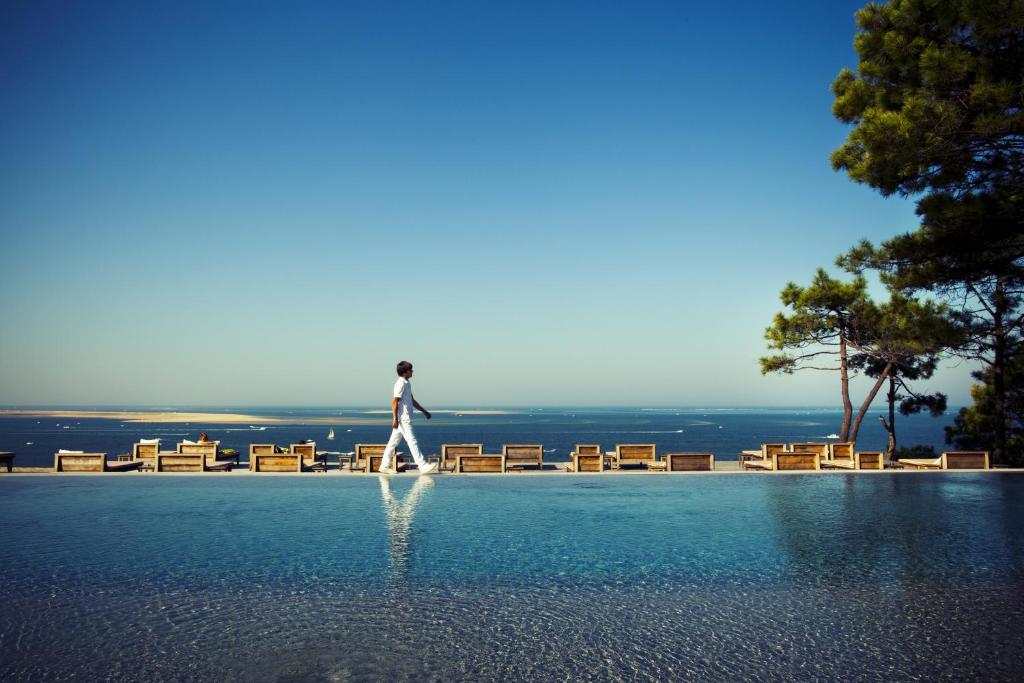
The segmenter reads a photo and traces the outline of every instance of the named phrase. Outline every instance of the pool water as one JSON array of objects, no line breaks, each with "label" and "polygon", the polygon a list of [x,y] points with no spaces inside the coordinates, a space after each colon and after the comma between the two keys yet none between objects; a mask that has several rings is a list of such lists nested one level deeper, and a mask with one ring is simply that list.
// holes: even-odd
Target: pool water
[{"label": "pool water", "polygon": [[0,514],[5,521],[0,552],[0,679],[103,678],[119,680],[499,680],[832,679],[859,680],[957,679],[1014,680],[1024,668],[1024,476],[1009,474],[893,474],[870,475],[436,477],[104,477],[13,476],[0,478]]}]

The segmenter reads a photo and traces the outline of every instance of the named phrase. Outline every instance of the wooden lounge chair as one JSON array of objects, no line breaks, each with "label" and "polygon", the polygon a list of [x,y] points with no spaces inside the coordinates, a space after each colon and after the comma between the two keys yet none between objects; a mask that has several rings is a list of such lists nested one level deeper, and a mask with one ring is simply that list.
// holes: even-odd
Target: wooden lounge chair
[{"label": "wooden lounge chair", "polygon": [[944,452],[939,457],[932,459],[901,459],[897,462],[904,466],[919,469],[989,469],[989,452],[976,451],[978,452],[959,451],[961,452]]},{"label": "wooden lounge chair", "polygon": [[456,460],[455,473],[502,473],[506,472],[506,457],[504,453],[496,454],[470,453],[468,454],[460,454],[455,456]]},{"label": "wooden lounge chair", "polygon": [[942,453],[943,465],[943,469],[990,469],[989,452],[985,451],[955,451]]},{"label": "wooden lounge chair", "polygon": [[821,461],[827,460],[831,455],[831,451],[830,444],[826,443],[816,443],[793,443],[788,450],[791,452],[810,453],[817,453]]},{"label": "wooden lounge chair", "polygon": [[192,452],[160,452],[156,454],[155,472],[198,472],[211,471],[230,472],[235,460],[210,461],[204,451],[194,451]]},{"label": "wooden lounge chair", "polygon": [[442,444],[439,456],[431,456],[431,460],[436,460],[440,470],[455,471],[457,464],[457,457],[460,455],[482,455],[483,451],[483,444]]},{"label": "wooden lounge chair", "polygon": [[[387,444],[357,444],[350,465],[350,470],[354,470],[358,469],[368,473],[379,472],[384,452],[386,448]],[[393,463],[398,464],[397,452]]]},{"label": "wooden lounge chair", "polygon": [[772,471],[811,470],[821,470],[821,456],[819,452],[792,452],[775,453],[769,458],[758,461],[743,462],[744,469],[750,469]]},{"label": "wooden lounge chair", "polygon": [[570,455],[570,461],[567,466],[567,471],[572,472],[601,472],[605,470],[606,457],[599,444],[577,444],[574,451]]},{"label": "wooden lounge chair", "polygon": [[841,459],[851,460],[855,459],[855,442],[834,442],[829,444],[829,452],[828,459],[834,459],[838,458]]},{"label": "wooden lounge chair", "polygon": [[302,457],[292,452],[284,452],[274,444],[250,444],[249,451],[249,470],[255,472],[300,472],[302,465]]},{"label": "wooden lounge chair", "polygon": [[227,456],[221,453],[219,440],[198,443],[188,442],[181,442],[177,444],[176,451],[177,454],[195,454],[200,453],[205,456],[205,467],[210,470],[219,470],[223,469],[222,463],[226,461],[238,464],[239,458],[238,454]]},{"label": "wooden lounge chair", "polygon": [[106,453],[88,453],[77,451],[69,451],[65,450],[55,453],[54,472],[106,472],[135,470],[142,466],[142,461],[115,461],[107,462]]},{"label": "wooden lounge chair", "polygon": [[686,452],[682,453],[671,453],[663,455],[663,459],[666,464],[666,470],[670,472],[683,471],[714,471],[715,467],[715,458],[713,453]]},{"label": "wooden lounge chair", "polygon": [[134,461],[141,461],[140,469],[145,469],[151,471],[155,469],[156,462],[156,458],[160,445],[158,439],[156,443],[150,442],[137,442],[133,444],[131,459]]},{"label": "wooden lounge chair", "polygon": [[857,469],[868,470],[867,469],[884,470],[884,453],[877,451],[864,451],[856,453]]},{"label": "wooden lounge chair", "polygon": [[777,471],[800,470],[821,470],[821,464],[822,456],[820,451],[808,452],[793,451],[795,452],[776,453],[772,456],[773,464],[773,470]]},{"label": "wooden lounge chair", "polygon": [[656,444],[618,444],[614,455],[613,466],[616,469],[620,469],[625,465],[634,465],[645,466],[652,462],[657,461],[656,448]]},{"label": "wooden lounge chair", "polygon": [[304,444],[292,444],[290,448],[290,452],[299,457],[299,471],[303,470],[323,472],[327,471],[327,458],[326,453],[317,452],[315,442],[308,442]]},{"label": "wooden lounge chair", "polygon": [[505,470],[512,467],[524,468],[528,466],[534,466],[538,469],[543,469],[543,445],[532,445],[514,444],[512,445],[503,445],[502,452]]},{"label": "wooden lounge chair", "polygon": [[784,452],[788,451],[787,444],[781,443],[773,443],[769,444],[762,444],[760,450],[746,450],[741,452],[739,460],[740,464],[745,466],[746,461],[757,461],[754,466],[759,469],[764,469],[766,464],[766,460],[770,460],[771,456],[779,452]]}]

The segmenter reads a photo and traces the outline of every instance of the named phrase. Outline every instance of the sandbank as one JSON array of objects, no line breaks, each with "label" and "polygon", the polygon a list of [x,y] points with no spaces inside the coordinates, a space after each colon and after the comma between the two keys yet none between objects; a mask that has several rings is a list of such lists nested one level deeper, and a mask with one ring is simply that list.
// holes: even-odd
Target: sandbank
[{"label": "sandbank", "polygon": [[317,424],[330,425],[361,425],[381,424],[387,421],[379,418],[330,416],[318,417],[288,417],[288,418],[231,413],[161,411],[100,411],[78,410],[0,410],[0,417],[36,417],[70,419],[103,419],[134,423],[175,423],[267,425],[272,424],[303,425]]}]

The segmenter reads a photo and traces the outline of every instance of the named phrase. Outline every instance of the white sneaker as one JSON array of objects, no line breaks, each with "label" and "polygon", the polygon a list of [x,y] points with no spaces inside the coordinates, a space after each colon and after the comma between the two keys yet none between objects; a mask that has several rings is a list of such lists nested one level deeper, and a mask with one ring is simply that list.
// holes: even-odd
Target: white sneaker
[{"label": "white sneaker", "polygon": [[419,474],[424,475],[433,474],[437,472],[438,468],[437,463],[430,463],[418,468]]},{"label": "white sneaker", "polygon": [[387,467],[381,466],[378,471],[379,474],[390,475],[395,475],[398,473],[396,469],[392,467]]}]

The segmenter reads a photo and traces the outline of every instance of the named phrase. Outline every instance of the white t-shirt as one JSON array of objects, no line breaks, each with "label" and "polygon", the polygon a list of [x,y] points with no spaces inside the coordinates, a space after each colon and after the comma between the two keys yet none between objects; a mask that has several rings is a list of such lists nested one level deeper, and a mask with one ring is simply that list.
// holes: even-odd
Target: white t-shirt
[{"label": "white t-shirt", "polygon": [[401,420],[411,420],[413,412],[413,399],[411,383],[408,379],[399,377],[394,387],[393,396],[399,399],[398,411],[398,415]]}]

